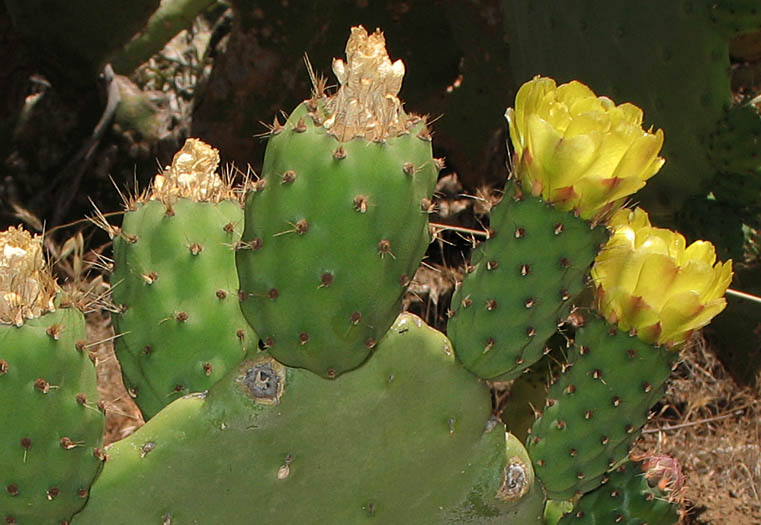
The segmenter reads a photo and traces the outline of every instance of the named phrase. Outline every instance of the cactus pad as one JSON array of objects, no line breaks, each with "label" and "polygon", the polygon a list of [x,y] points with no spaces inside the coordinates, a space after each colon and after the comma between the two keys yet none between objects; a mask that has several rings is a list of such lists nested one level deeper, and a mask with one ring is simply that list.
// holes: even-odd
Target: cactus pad
[{"label": "cactus pad", "polygon": [[22,326],[0,325],[0,406],[4,407],[0,432],[0,517],[7,524],[44,523],[67,523],[71,516],[86,503],[91,483],[100,467],[102,455],[101,447],[104,418],[97,406],[98,401],[94,368],[84,348],[86,337],[85,323],[81,312],[73,308],[62,308],[25,322]]},{"label": "cactus pad", "polygon": [[451,307],[453,315],[448,324],[448,335],[453,341],[458,358],[469,370],[483,378],[504,380],[516,377],[526,368],[540,359],[545,351],[546,343],[570,310],[573,298],[584,289],[586,276],[600,245],[605,242],[607,233],[603,226],[593,228],[588,222],[552,208],[538,198],[517,192],[510,184],[503,199],[492,211],[490,228],[491,238],[477,247],[473,259],[474,267],[455,292]]},{"label": "cactus pad", "polygon": [[537,474],[550,499],[568,499],[579,493],[590,491],[605,481],[605,473],[627,455],[629,447],[647,420],[650,409],[663,394],[665,381],[669,376],[676,353],[644,343],[636,337],[616,330],[600,318],[594,317],[577,331],[574,345],[570,350],[564,372],[550,388],[544,411],[534,424],[527,446]]},{"label": "cactus pad", "polygon": [[610,523],[625,523],[633,525],[672,525],[679,522],[678,505],[670,500],[664,490],[657,486],[650,486],[649,481],[639,468],[640,464],[633,462],[627,462],[611,472],[608,483],[585,495],[578,501],[573,510],[559,521],[559,525],[598,525]]},{"label": "cactus pad", "polygon": [[[504,426],[491,424],[488,388],[454,362],[449,341],[415,317],[403,314],[379,344],[375,356],[359,369],[329,382],[306,370],[287,368],[263,354],[245,361],[210,391],[207,398],[192,395],[174,402],[133,435],[109,448],[109,459],[77,523],[191,523],[195,521],[241,523],[255,520],[270,523],[363,523],[491,523],[519,512],[514,501],[502,504],[496,497],[504,483],[507,460]],[[534,505],[536,516],[542,513],[541,497]]]},{"label": "cactus pad", "polygon": [[397,316],[402,297],[429,243],[426,207],[438,174],[423,120],[412,125],[408,133],[379,142],[356,139],[341,144],[314,121],[305,102],[294,111],[282,131],[270,139],[265,157],[261,190],[250,193],[246,206],[246,225],[237,259],[242,291],[246,298],[241,308],[274,357],[290,366],[305,367],[325,377],[334,377],[361,364]]},{"label": "cactus pad", "polygon": [[157,200],[138,204],[136,209],[125,214],[121,234],[114,239],[115,270],[112,278],[114,302],[123,310],[115,316],[116,331],[122,334],[116,341],[115,349],[121,364],[127,387],[147,420],[173,400],[187,393],[205,391],[243,359],[247,348],[256,346],[258,339],[240,312],[237,275],[234,263],[234,246],[241,234],[243,214],[238,201],[197,202],[182,197],[169,207]]}]

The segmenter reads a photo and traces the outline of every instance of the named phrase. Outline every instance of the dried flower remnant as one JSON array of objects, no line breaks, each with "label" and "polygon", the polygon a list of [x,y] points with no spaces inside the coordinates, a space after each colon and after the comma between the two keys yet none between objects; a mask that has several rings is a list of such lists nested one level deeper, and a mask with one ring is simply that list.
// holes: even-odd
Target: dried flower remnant
[{"label": "dried flower remnant", "polygon": [[402,104],[398,96],[405,71],[404,63],[399,59],[392,63],[386,50],[384,34],[378,30],[369,36],[362,26],[351,28],[351,34],[346,46],[346,61],[334,59],[332,69],[339,81],[340,87],[335,95],[329,98],[326,104],[328,116],[322,125],[341,141],[347,141],[357,137],[363,137],[369,140],[382,140],[389,136],[395,136],[406,131],[411,119],[403,112]]},{"label": "dried flower remnant", "polygon": [[155,176],[148,200],[159,200],[166,204],[171,204],[179,198],[187,198],[195,201],[206,202],[217,202],[234,197],[229,184],[222,180],[216,171],[220,161],[218,150],[200,140],[191,138],[186,140],[184,146],[174,155],[172,163],[162,173]]},{"label": "dried flower remnant", "polygon": [[42,237],[37,235],[33,236],[21,228],[10,227],[6,232],[0,232],[0,322],[20,326],[28,319],[36,318],[55,309],[53,300],[58,290],[56,283],[46,266],[43,254]]}]

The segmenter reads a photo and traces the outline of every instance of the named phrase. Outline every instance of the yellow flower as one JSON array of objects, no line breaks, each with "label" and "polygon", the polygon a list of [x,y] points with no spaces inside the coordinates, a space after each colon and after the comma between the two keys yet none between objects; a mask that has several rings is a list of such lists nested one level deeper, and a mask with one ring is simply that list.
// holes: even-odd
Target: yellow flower
[{"label": "yellow flower", "polygon": [[515,108],[509,108],[506,113],[512,143],[515,153],[516,174],[524,189],[563,210],[573,210],[585,219],[597,218],[623,203],[624,199],[644,186],[646,181],[658,171],[665,161],[658,155],[663,143],[663,131],[642,130],[642,109],[628,103],[616,106],[608,97],[597,97],[591,89],[576,80],[556,87],[554,79],[537,77],[520,87],[516,96]]},{"label": "yellow flower", "polygon": [[714,246],[708,241],[697,241],[687,246],[682,234],[666,229],[652,227],[646,212],[638,208],[634,210],[619,209],[610,220],[611,237],[596,259],[591,274],[597,289],[597,308],[609,322],[617,323],[620,329],[636,331],[637,335],[647,342],[672,346],[682,344],[692,332],[708,324],[726,305],[724,294],[732,279],[732,260],[717,263]]}]

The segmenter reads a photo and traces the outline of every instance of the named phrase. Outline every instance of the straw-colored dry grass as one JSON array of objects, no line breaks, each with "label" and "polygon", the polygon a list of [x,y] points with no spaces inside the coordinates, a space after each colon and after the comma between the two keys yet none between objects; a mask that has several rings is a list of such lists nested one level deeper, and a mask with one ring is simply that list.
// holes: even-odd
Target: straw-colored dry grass
[{"label": "straw-colored dry grass", "polygon": [[653,452],[671,455],[680,461],[686,478],[686,523],[735,524],[761,524],[761,399],[758,392],[737,386],[709,346],[701,341],[683,353],[682,360],[673,374],[663,405],[647,426],[636,448],[637,452]]}]

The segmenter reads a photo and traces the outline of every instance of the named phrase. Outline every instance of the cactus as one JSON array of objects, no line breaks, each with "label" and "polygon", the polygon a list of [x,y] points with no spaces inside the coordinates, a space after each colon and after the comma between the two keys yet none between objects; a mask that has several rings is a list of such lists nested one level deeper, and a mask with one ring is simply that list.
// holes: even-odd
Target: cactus
[{"label": "cactus", "polygon": [[488,379],[512,379],[542,357],[547,340],[570,311],[573,298],[584,289],[584,279],[600,245],[606,240],[606,229],[599,223],[629,195],[641,187],[664,164],[658,153],[663,140],[662,130],[652,133],[641,130],[642,112],[630,104],[614,105],[608,98],[598,97],[585,86],[574,82],[557,87],[552,79],[537,78],[522,87],[516,96],[516,107],[507,111],[511,139],[515,152],[515,182],[509,181],[503,199],[491,213],[490,233],[492,237],[481,245],[473,259],[475,267],[454,293],[452,315],[448,328],[460,359],[473,373]]},{"label": "cactus", "polygon": [[150,418],[171,401],[188,393],[207,390],[241,360],[248,348],[257,346],[258,338],[240,313],[237,275],[234,262],[234,246],[239,241],[242,230],[243,213],[238,198],[229,186],[215,172],[219,159],[217,151],[200,141],[190,139],[175,156],[171,167],[156,177],[152,189],[131,203],[120,229],[113,229],[115,269],[112,277],[113,299],[120,311],[114,318],[118,336],[115,350],[122,366],[125,383],[146,418]]},{"label": "cactus", "polygon": [[549,391],[546,410],[534,424],[529,442],[529,451],[549,498],[566,499],[594,488],[606,480],[606,472],[627,455],[629,446],[647,420],[649,410],[664,393],[664,385],[679,350],[693,331],[702,327],[727,306],[723,296],[732,276],[732,262],[716,263],[714,248],[710,243],[698,241],[688,246],[680,234],[651,226],[647,214],[639,208],[633,211],[622,209],[610,219],[613,235],[596,259],[591,274],[597,286],[596,308],[607,319],[591,318],[576,333],[575,342],[562,375]]},{"label": "cactus", "polygon": [[646,421],[649,409],[664,393],[663,384],[670,373],[674,355],[653,347],[622,331],[615,331],[603,319],[596,318],[590,320],[576,332],[575,346],[569,351],[565,371],[551,387],[546,400],[547,407],[532,427],[528,442],[528,448],[537,473],[551,499],[569,499],[579,493],[587,492],[602,483],[608,470],[628,454],[629,447]]},{"label": "cactus", "polygon": [[[522,87],[507,114],[515,167],[490,218],[489,239],[476,248],[469,272],[454,294],[448,338],[411,314],[399,314],[399,303],[429,241],[427,216],[437,168],[425,119],[406,114],[397,98],[405,65],[389,60],[382,35],[353,27],[345,61],[333,62],[341,87],[329,97],[316,77],[314,96],[295,109],[285,124],[272,124],[262,178],[235,189],[216,174],[218,152],[191,138],[145,194],[130,200],[120,229],[98,221],[113,236],[116,349],[127,385],[149,421],[137,432],[107,449],[108,461],[90,488],[103,452],[96,448],[101,415],[87,407],[94,396],[83,353],[81,314],[63,307],[50,278],[33,285],[26,275],[39,272],[41,259],[18,265],[15,258],[35,242],[14,240],[1,247],[0,284],[8,274],[8,287],[0,295],[0,316],[10,337],[30,333],[0,351],[0,400],[11,406],[59,400],[62,392],[83,392],[41,417],[11,410],[11,441],[0,476],[12,475],[0,500],[7,522],[55,519],[76,524],[99,523],[285,522],[486,523],[594,522],[601,519],[674,523],[678,497],[670,492],[676,471],[666,459],[646,461],[644,479],[626,459],[629,448],[661,394],[679,350],[727,304],[723,296],[732,277],[732,262],[718,262],[711,243],[690,244],[678,233],[651,226],[647,213],[622,207],[662,166],[663,131],[642,128],[643,112],[629,103],[617,105],[578,82],[563,84],[539,76]],[[492,406],[486,380],[512,378],[507,406]],[[88,463],[52,479],[35,462],[58,469],[61,453]],[[86,500],[61,510],[75,488]],[[55,429],[54,440],[23,428]],[[25,350],[31,341],[56,359]]]},{"label": "cactus", "polygon": [[7,523],[65,523],[86,503],[90,485],[101,465],[102,451],[103,414],[98,410],[94,368],[85,350],[86,332],[83,314],[67,301],[44,265],[41,240],[20,229],[11,228],[0,234],[0,402],[3,409],[2,429],[0,433],[0,485],[0,516]]},{"label": "cactus", "polygon": [[533,486],[530,465],[520,443],[511,440],[507,457],[504,427],[491,420],[487,387],[456,364],[449,341],[440,333],[425,326],[419,318],[404,313],[380,342],[373,358],[357,370],[329,382],[306,370],[284,367],[265,354],[251,353],[205,396],[193,395],[176,401],[137,432],[109,449],[109,460],[76,523],[186,523],[202,515],[216,522],[244,523],[252,519],[276,523],[324,522],[355,523],[373,519],[386,523],[497,523],[502,513],[517,513],[513,500],[531,498],[531,510],[522,507],[516,516],[539,518],[544,507],[540,489]]},{"label": "cactus", "polygon": [[654,456],[642,462],[626,462],[615,469],[611,474],[607,484],[581,498],[570,512],[559,521],[559,525],[611,523],[619,523],[661,525],[672,525],[679,522],[678,505],[679,491],[683,483],[681,469],[677,461],[667,456]]},{"label": "cactus", "polygon": [[290,366],[305,367],[329,379],[361,365],[397,316],[403,295],[429,243],[427,214],[438,171],[431,152],[431,136],[424,119],[405,113],[397,96],[405,69],[401,61],[390,63],[381,32],[368,36],[364,29],[353,28],[347,47],[347,63],[335,59],[333,69],[342,85],[334,96],[325,98],[318,87],[314,97],[297,108],[283,127],[275,122],[266,151],[262,177],[247,198],[245,228],[237,257],[245,315],[276,359]]}]

